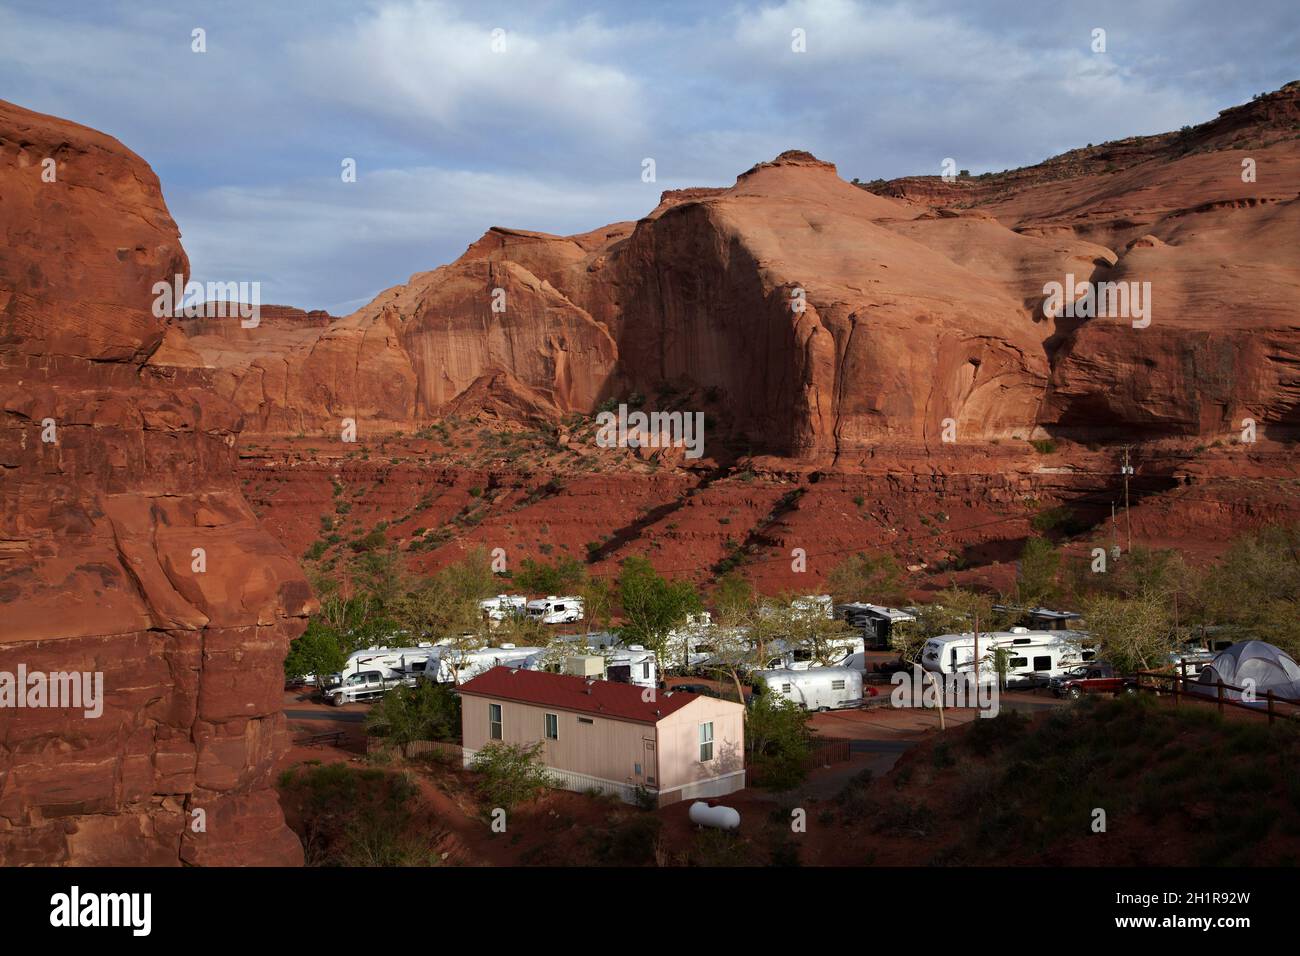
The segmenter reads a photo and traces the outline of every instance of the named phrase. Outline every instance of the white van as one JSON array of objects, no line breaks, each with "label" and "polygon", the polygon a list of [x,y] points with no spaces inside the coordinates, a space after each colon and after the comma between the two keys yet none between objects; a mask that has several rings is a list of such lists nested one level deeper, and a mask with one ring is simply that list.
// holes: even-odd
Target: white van
[{"label": "white van", "polygon": [[860,707],[863,702],[863,676],[861,672],[849,667],[818,667],[804,670],[772,669],[755,671],[750,676],[757,695],[769,694],[777,698],[793,700],[797,704],[808,711],[822,711]]},{"label": "white van", "polygon": [[526,608],[528,617],[543,624],[559,624],[582,620],[584,616],[583,598],[575,596],[565,596],[559,597],[552,595],[542,599],[538,599],[527,602]]},{"label": "white van", "polygon": [[[1007,687],[1044,685],[1053,677],[1060,676],[1073,667],[1091,660],[1096,652],[1081,642],[1087,635],[1079,631],[1032,631],[1023,627],[1015,627],[1008,631],[982,632],[978,635],[981,677],[995,673],[993,653],[997,647],[1008,651],[1006,681]],[[921,664],[926,671],[947,675],[975,673],[975,636],[971,631],[966,633],[941,635],[927,641],[922,649]]]}]

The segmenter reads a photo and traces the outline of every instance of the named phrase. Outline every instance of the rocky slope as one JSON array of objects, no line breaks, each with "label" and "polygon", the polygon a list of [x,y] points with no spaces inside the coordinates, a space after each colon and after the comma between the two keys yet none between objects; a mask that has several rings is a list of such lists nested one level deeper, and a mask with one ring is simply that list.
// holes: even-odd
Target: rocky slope
[{"label": "rocky slope", "polygon": [[[367,489],[337,532],[345,539],[382,521],[419,568],[442,563],[475,541],[536,558],[554,549],[595,557],[597,568],[636,551],[704,580],[742,553],[747,571],[770,587],[809,588],[847,552],[888,549],[916,568],[950,569],[1014,560],[1026,536],[1069,513],[1053,536],[1111,539],[1110,505],[1123,503],[1122,448],[1132,446],[1135,540],[1202,551],[1217,547],[1237,529],[1299,518],[1294,444],[1300,433],[1300,218],[1300,85],[1295,84],[1180,132],[1087,147],[1028,169],[952,183],[922,177],[860,188],[841,179],[833,165],[793,150],[743,173],[732,187],[669,191],[645,218],[567,237],[493,227],[454,263],[412,277],[352,315],[288,335],[270,327],[215,342],[210,329],[189,341],[251,423],[242,475],[256,508],[293,549],[346,547],[318,530],[332,480]],[[644,408],[702,410],[709,417],[704,459],[692,462],[670,452],[611,453],[593,445],[590,413],[611,400],[639,398]],[[1077,283],[1136,283],[1143,313],[1074,319],[1047,291],[1072,275]],[[430,514],[412,514],[425,480],[457,487],[439,520],[458,520],[450,540],[430,539]],[[789,557],[795,547],[823,556],[800,578]],[[359,444],[337,441],[346,417],[358,420]],[[469,496],[469,487],[519,493]]]},{"label": "rocky slope", "polygon": [[84,707],[15,707],[12,698],[0,713],[0,864],[149,865],[293,864],[302,860],[301,846],[285,824],[268,776],[285,743],[280,662],[313,601],[294,559],[260,526],[237,486],[233,445],[242,423],[238,409],[214,393],[209,372],[187,366],[185,337],[152,315],[153,284],[188,272],[188,261],[152,170],[114,139],[81,126],[0,102],[0,533],[0,682],[7,675],[64,672],[102,673],[102,714],[88,716]]}]

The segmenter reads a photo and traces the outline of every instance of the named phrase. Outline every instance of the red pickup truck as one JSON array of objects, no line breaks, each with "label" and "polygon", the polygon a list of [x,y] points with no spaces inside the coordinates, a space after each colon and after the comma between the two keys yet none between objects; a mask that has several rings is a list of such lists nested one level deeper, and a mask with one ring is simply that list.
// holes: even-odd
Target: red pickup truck
[{"label": "red pickup truck", "polygon": [[1081,666],[1066,674],[1051,679],[1050,684],[1054,696],[1077,699],[1086,694],[1108,693],[1117,695],[1121,693],[1133,694],[1137,693],[1137,684],[1132,678],[1119,675],[1109,663],[1094,661]]}]

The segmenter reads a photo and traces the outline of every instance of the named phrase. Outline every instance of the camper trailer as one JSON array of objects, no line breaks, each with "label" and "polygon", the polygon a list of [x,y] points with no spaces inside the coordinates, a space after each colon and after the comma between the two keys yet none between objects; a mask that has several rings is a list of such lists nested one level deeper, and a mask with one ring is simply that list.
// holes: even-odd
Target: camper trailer
[{"label": "camper trailer", "polygon": [[508,666],[525,669],[537,669],[546,649],[541,647],[518,647],[512,644],[504,644],[498,647],[483,647],[471,650],[446,650],[438,657],[436,668],[431,664],[425,672],[426,678],[439,683],[462,683],[496,666]]},{"label": "camper trailer", "polygon": [[835,616],[854,627],[862,629],[865,648],[872,650],[890,650],[894,627],[914,622],[916,618],[910,610],[892,608],[865,603],[855,603],[835,605]]},{"label": "camper trailer", "polygon": [[528,617],[543,624],[557,624],[578,621],[584,617],[583,599],[575,596],[552,596],[527,602],[526,609]]},{"label": "camper trailer", "polygon": [[480,601],[481,611],[485,617],[494,622],[503,621],[513,616],[525,616],[528,600],[525,596],[502,594]]},{"label": "camper trailer", "polygon": [[378,671],[384,678],[395,678],[409,676],[410,671],[421,669],[430,658],[437,657],[441,649],[429,643],[422,643],[415,647],[372,647],[352,652],[348,657],[342,670],[327,679],[326,686],[335,686],[343,683],[349,676],[366,671]]},{"label": "camper trailer", "polygon": [[829,637],[823,640],[820,654],[815,654],[811,648],[805,645],[795,645],[780,639],[769,642],[766,647],[769,656],[765,666],[769,669],[805,670],[819,666],[839,666],[852,655],[865,651],[862,635],[847,634],[839,637]]},{"label": "camper trailer", "polygon": [[789,699],[808,711],[856,708],[863,704],[863,676],[860,671],[846,667],[818,667],[804,670],[770,669],[755,671],[750,676],[757,695],[769,694],[780,699]]},{"label": "camper trailer", "polygon": [[607,679],[614,682],[628,683],[646,688],[654,688],[657,684],[657,664],[654,652],[639,645],[631,645],[625,648],[615,648],[609,654],[605,661]]},{"label": "camper trailer", "polygon": [[[1035,686],[1045,684],[1053,677],[1062,675],[1068,669],[1091,660],[1096,652],[1081,643],[1080,632],[1058,631],[1032,631],[1020,626],[1010,630],[980,633],[978,637],[981,675],[995,673],[994,649],[1001,648],[1008,651],[1006,677],[1006,686]],[[927,641],[922,650],[921,663],[925,670],[946,675],[974,673],[976,634],[966,633],[941,635]]]},{"label": "camper trailer", "polygon": [[831,620],[834,616],[833,598],[829,595],[807,595],[793,599],[791,609],[799,615],[806,615],[812,617],[824,617]]}]

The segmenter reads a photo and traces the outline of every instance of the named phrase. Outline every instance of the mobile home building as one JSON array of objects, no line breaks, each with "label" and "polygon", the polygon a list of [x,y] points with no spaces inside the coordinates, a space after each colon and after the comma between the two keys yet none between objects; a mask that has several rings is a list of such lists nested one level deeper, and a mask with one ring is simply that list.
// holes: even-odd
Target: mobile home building
[{"label": "mobile home building", "polygon": [[691,693],[664,691],[649,694],[634,685],[552,673],[497,667],[462,685],[462,747],[466,767],[479,750],[495,742],[527,746],[542,743],[542,759],[554,786],[580,792],[596,789],[635,803],[639,793],[649,793],[660,807],[680,800],[721,796],[744,788],[744,705]]}]

